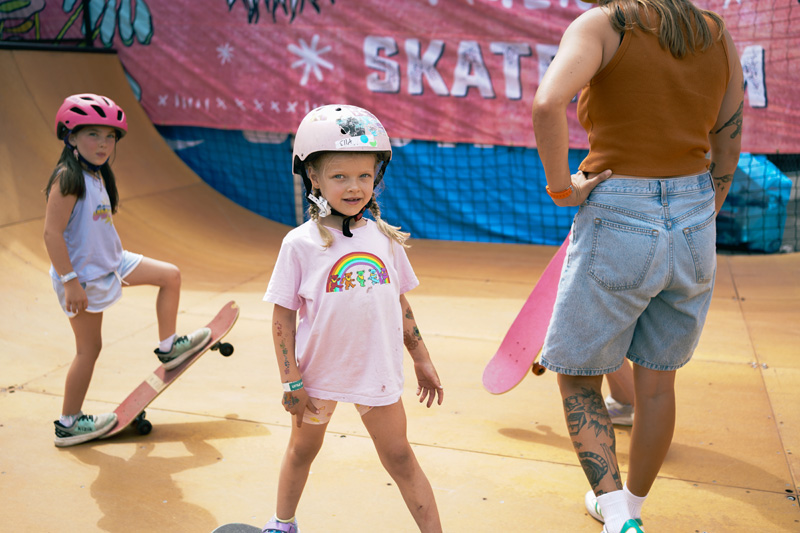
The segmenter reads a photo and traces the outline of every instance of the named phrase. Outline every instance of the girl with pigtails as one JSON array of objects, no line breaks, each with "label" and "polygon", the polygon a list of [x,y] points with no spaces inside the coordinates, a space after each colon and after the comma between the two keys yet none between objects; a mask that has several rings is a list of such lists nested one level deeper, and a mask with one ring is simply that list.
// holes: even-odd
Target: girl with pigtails
[{"label": "girl with pigtails", "polygon": [[[442,532],[433,491],[412,450],[406,434],[406,416],[401,397],[403,390],[403,345],[413,358],[419,402],[442,404],[443,389],[404,293],[419,285],[405,252],[408,235],[383,220],[373,191],[381,181],[392,154],[389,137],[379,120],[369,111],[350,105],[328,105],[312,110],[299,124],[294,143],[293,172],[302,179],[310,202],[309,220],[285,236],[264,299],[274,305],[272,332],[283,389],[282,405],[293,417],[292,431],[280,472],[276,514],[264,528],[265,532],[298,533],[296,510],[313,461],[321,447],[329,421],[338,402],[354,404],[376,446],[380,460],[395,482],[421,532]],[[363,217],[368,208],[373,219]]]}]

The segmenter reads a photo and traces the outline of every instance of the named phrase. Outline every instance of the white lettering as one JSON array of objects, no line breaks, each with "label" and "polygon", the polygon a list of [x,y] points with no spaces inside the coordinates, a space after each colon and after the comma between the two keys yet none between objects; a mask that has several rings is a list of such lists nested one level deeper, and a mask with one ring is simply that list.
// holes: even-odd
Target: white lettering
[{"label": "white lettering", "polygon": [[405,43],[405,49],[408,60],[408,92],[412,95],[419,95],[423,93],[422,77],[424,76],[434,93],[440,96],[448,96],[450,91],[436,68],[436,64],[442,56],[444,49],[444,42],[440,40],[432,40],[424,54],[420,58],[420,41],[416,39],[407,39]]},{"label": "white lettering", "polygon": [[520,77],[520,56],[531,56],[531,49],[529,45],[525,43],[513,43],[495,42],[490,44],[490,49],[493,54],[499,54],[503,55],[503,69],[505,81],[505,89],[506,97],[510,100],[516,100],[521,99],[522,91]]},{"label": "white lettering", "polygon": [[483,60],[480,45],[475,41],[461,41],[459,45],[458,54],[458,59],[454,74],[454,81],[452,89],[452,94],[457,97],[465,97],[470,87],[476,87],[483,98],[494,98],[495,94],[491,82],[491,78]]},{"label": "white lettering", "polygon": [[381,37],[369,36],[365,38],[364,45],[365,62],[366,66],[384,73],[384,77],[382,79],[379,73],[372,73],[367,76],[367,87],[371,92],[394,93],[399,93],[400,89],[400,68],[398,63],[394,61],[380,56],[380,51],[385,49],[387,58],[398,53],[397,45],[393,38],[389,37]]}]

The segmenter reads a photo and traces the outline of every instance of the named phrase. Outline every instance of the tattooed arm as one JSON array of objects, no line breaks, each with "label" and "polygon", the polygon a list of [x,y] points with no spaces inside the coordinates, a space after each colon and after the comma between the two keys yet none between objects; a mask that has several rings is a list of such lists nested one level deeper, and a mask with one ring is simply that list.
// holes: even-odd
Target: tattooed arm
[{"label": "tattooed arm", "polygon": [[[272,330],[274,345],[282,383],[291,383],[302,379],[296,360],[295,353],[296,311],[285,308],[276,304],[273,311]],[[317,409],[310,400],[304,387],[297,390],[283,393],[282,402],[285,410],[295,416],[297,427],[301,427],[304,411],[308,409],[316,413]]]},{"label": "tattooed arm", "polygon": [[414,366],[418,384],[417,393],[421,404],[427,399],[427,407],[431,407],[438,394],[438,404],[441,405],[443,398],[443,389],[439,378],[420,333],[410,306],[405,296],[401,294],[400,301],[403,317],[403,336],[405,345],[414,362]]},{"label": "tattooed arm", "polygon": [[716,122],[709,135],[709,139],[711,147],[711,163],[709,168],[715,185],[716,195],[715,207],[718,214],[729,191],[740,154],[743,122],[743,101],[744,91],[743,74],[739,58],[734,43],[726,30],[725,37],[727,41],[729,65],[731,76]]}]

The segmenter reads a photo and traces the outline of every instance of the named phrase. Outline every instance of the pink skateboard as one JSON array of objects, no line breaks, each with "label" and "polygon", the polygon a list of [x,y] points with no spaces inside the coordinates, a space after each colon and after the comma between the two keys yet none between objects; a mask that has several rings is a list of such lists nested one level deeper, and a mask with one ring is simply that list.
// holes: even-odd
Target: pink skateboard
[{"label": "pink skateboard", "polygon": [[159,365],[117,408],[114,412],[117,414],[117,423],[110,431],[99,438],[103,439],[111,437],[123,431],[130,425],[135,426],[138,432],[143,435],[151,432],[152,425],[145,417],[145,409],[165,389],[184,372],[208,350],[219,350],[221,354],[227,357],[233,353],[233,345],[219,341],[230,331],[239,316],[239,306],[232,301],[227,303],[207,326],[211,331],[211,338],[203,348],[184,361],[178,366],[170,370],[165,370],[163,365]]},{"label": "pink skateboard", "polygon": [[506,393],[520,383],[530,370],[537,375],[544,373],[545,368],[535,362],[543,345],[555,302],[561,272],[569,241],[569,235],[548,264],[504,338],[498,350],[486,366],[483,375],[483,386],[492,394]]}]

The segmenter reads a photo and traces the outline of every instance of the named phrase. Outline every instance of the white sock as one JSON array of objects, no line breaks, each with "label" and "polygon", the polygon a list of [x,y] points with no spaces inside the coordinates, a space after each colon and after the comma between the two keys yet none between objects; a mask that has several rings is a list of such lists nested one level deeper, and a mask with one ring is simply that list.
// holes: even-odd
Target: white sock
[{"label": "white sock", "polygon": [[159,350],[162,352],[169,352],[172,348],[174,341],[176,337],[176,334],[172,334],[171,336],[166,339],[162,340],[159,345]]},{"label": "white sock", "polygon": [[619,533],[626,521],[632,518],[629,509],[626,495],[623,490],[619,490],[610,492],[597,497],[598,503],[601,509],[605,524],[605,530],[609,533]]},{"label": "white sock", "polygon": [[625,483],[623,490],[627,498],[628,506],[633,519],[641,519],[641,509],[645,500],[647,497],[647,495],[641,497],[637,496],[630,492],[626,484]]},{"label": "white sock", "polygon": [[71,427],[75,422],[82,414],[82,411],[77,414],[73,415],[61,415],[59,421],[63,426],[67,427]]}]

